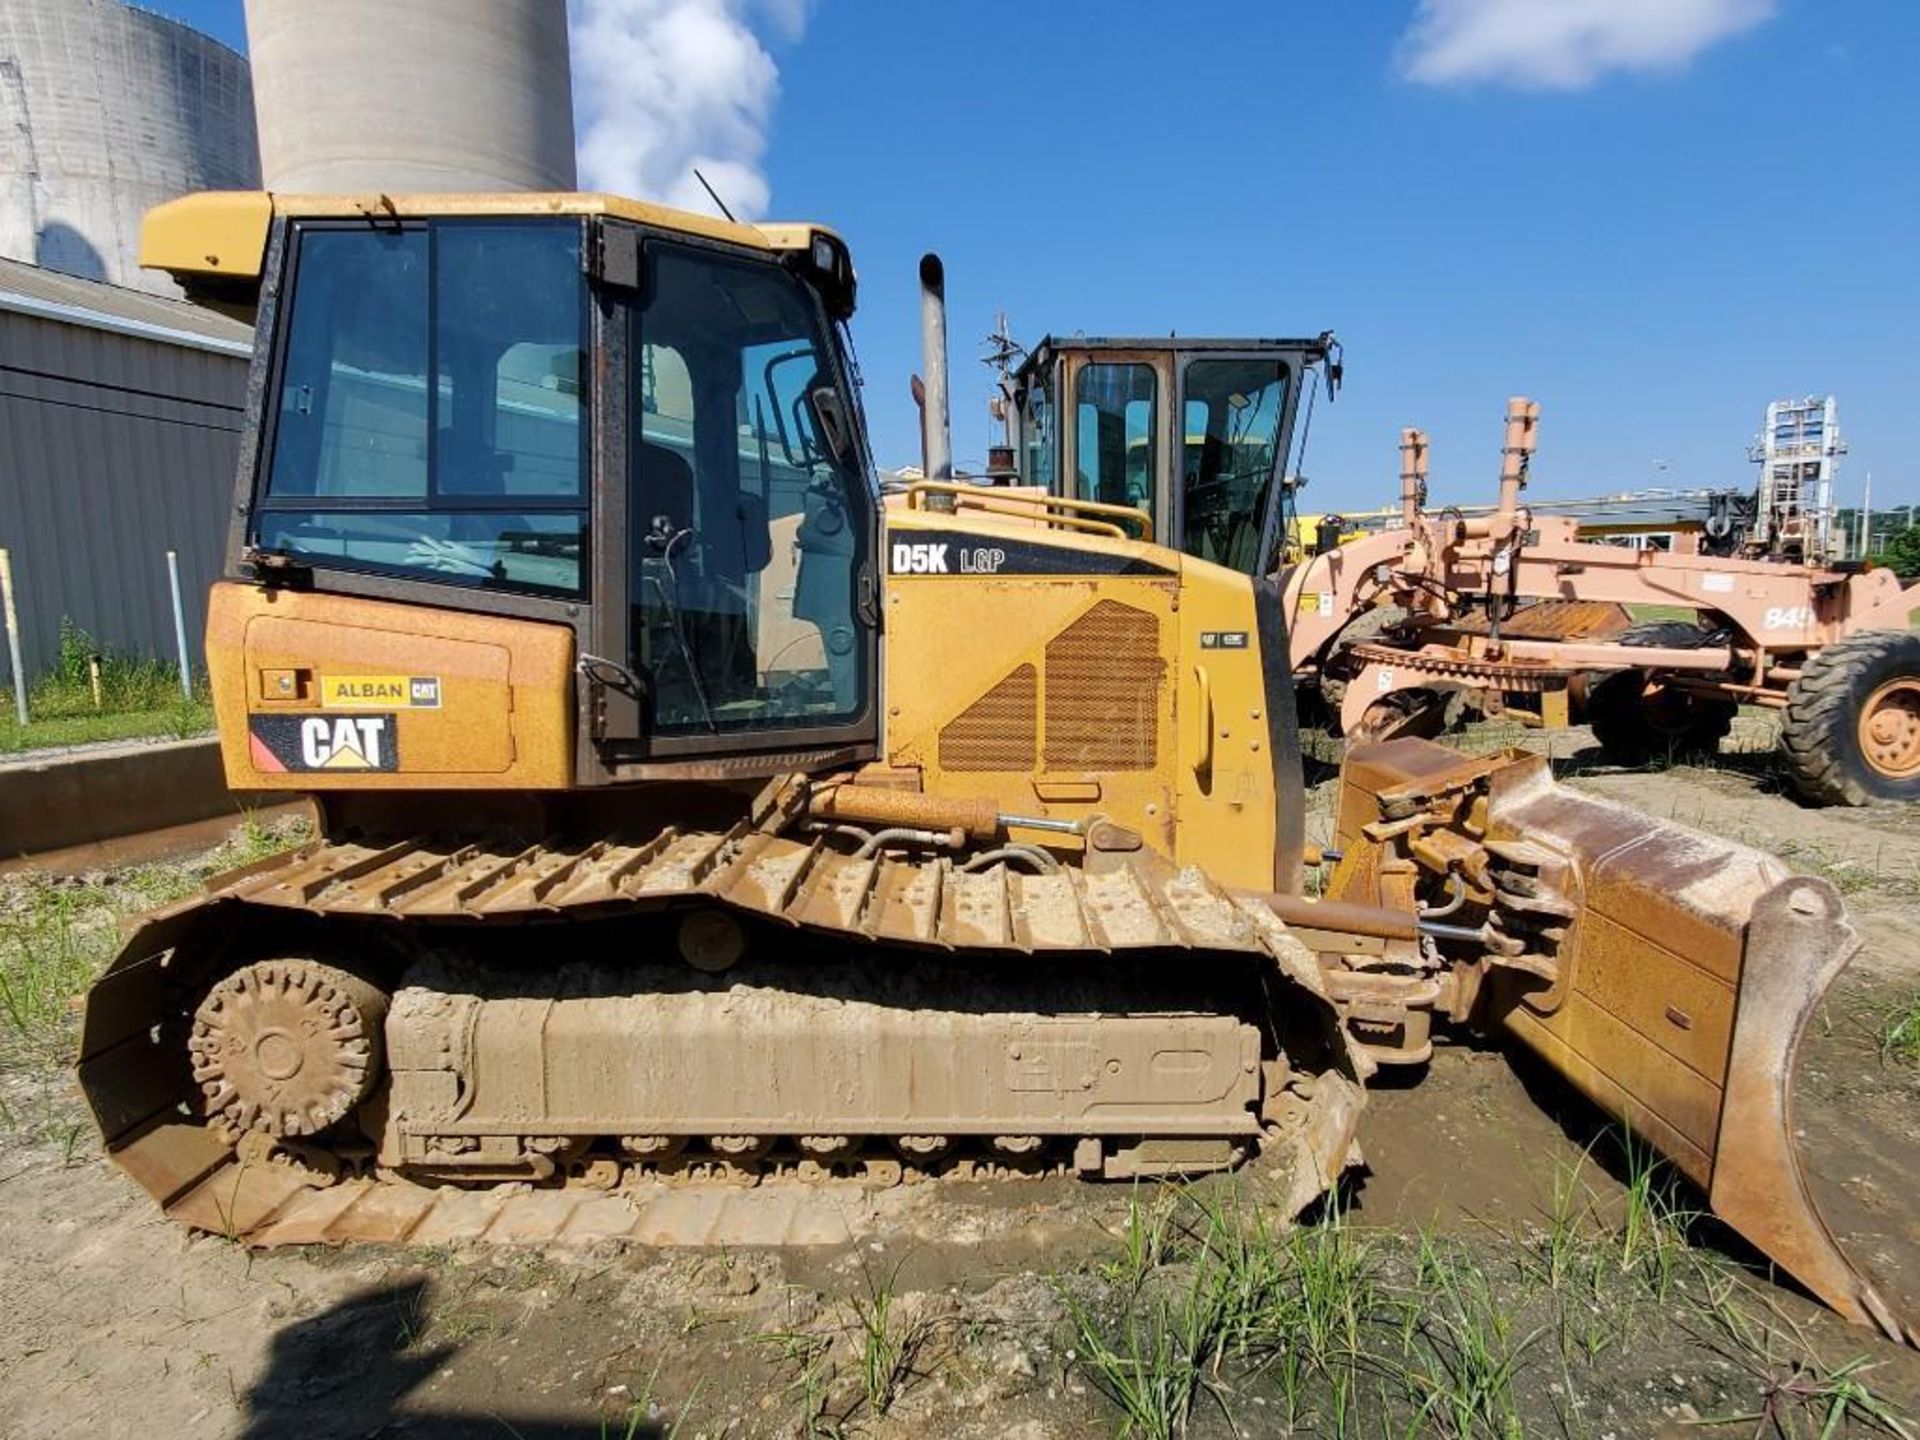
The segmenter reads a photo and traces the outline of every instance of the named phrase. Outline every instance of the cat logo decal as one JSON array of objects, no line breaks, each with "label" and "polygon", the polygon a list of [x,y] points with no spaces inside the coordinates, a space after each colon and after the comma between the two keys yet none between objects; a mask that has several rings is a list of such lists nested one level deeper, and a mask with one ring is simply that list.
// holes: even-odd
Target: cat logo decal
[{"label": "cat logo decal", "polygon": [[345,772],[355,771],[394,772],[400,767],[394,714],[326,715],[283,715],[257,714],[250,717],[250,752],[255,768],[264,773]]}]

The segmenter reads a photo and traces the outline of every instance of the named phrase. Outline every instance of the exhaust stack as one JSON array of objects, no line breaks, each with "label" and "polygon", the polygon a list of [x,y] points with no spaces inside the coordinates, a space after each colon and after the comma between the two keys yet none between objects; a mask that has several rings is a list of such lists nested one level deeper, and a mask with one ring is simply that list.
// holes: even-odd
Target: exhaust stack
[{"label": "exhaust stack", "polygon": [[925,437],[925,467],[927,480],[946,482],[953,481],[946,307],[943,263],[938,255],[930,252],[922,257],[919,267],[922,299],[921,316],[924,386],[923,426]]}]

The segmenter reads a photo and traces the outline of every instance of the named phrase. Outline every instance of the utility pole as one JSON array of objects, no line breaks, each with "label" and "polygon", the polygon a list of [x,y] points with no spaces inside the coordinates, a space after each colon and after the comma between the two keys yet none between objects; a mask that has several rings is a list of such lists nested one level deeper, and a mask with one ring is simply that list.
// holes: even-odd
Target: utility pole
[{"label": "utility pole", "polygon": [[990,404],[990,413],[1003,424],[1002,446],[1010,447],[1014,444],[1013,386],[1011,377],[1017,360],[1027,352],[1012,337],[1006,312],[1001,309],[997,314],[995,328],[986,339],[987,351],[982,362],[994,369],[996,376],[995,391]]}]

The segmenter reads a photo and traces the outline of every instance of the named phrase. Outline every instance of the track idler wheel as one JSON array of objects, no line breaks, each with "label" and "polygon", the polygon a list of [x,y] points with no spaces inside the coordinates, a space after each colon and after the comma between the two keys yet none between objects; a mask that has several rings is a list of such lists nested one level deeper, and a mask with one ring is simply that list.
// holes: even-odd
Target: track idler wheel
[{"label": "track idler wheel", "polygon": [[200,1086],[206,1116],[234,1133],[261,1132],[280,1138],[316,1135],[345,1118],[372,1091],[381,1070],[381,1028],[387,1006],[387,996],[366,982],[333,966],[298,958],[266,960],[247,965],[214,986],[194,1014],[189,1046],[195,1082]]}]

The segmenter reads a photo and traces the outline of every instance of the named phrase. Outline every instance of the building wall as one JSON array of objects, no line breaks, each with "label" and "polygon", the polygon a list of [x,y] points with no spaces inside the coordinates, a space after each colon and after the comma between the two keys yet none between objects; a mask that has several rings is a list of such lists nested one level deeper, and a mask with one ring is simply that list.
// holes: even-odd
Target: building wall
[{"label": "building wall", "polygon": [[179,292],[167,276],[138,269],[137,249],[141,217],[149,207],[198,189],[258,189],[260,173],[249,68],[245,58],[185,25],[111,0],[0,0],[0,128],[7,134],[8,162],[0,171],[0,255],[111,283],[176,296]]},{"label": "building wall", "polygon": [[222,569],[247,371],[245,358],[0,310],[0,544],[12,553],[27,673],[36,676],[56,661],[61,618],[69,617],[108,648],[171,659],[175,650],[165,551],[179,553],[192,664],[201,673],[206,590]]}]

